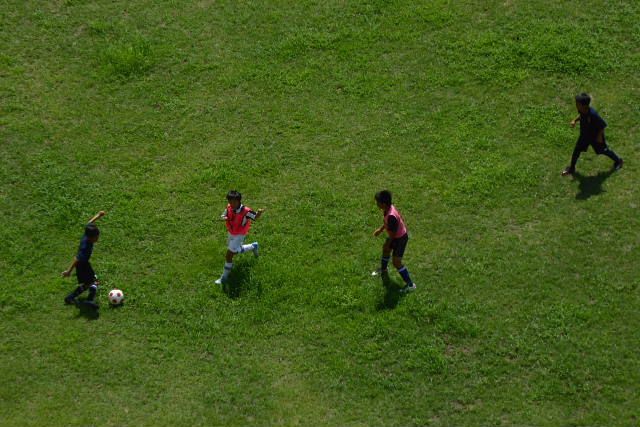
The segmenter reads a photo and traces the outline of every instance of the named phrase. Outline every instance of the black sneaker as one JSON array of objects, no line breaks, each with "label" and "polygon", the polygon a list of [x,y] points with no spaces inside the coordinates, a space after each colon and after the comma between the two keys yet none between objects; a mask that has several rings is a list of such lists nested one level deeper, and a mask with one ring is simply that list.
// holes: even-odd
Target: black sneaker
[{"label": "black sneaker", "polygon": [[66,297],[65,297],[64,301],[66,305],[76,305],[76,301],[75,298],[70,295]]},{"label": "black sneaker", "polygon": [[571,175],[574,173],[575,173],[575,168],[568,168],[562,172],[562,176],[566,176]]},{"label": "black sneaker", "polygon": [[620,170],[623,166],[624,165],[624,161],[621,159],[619,161],[615,163],[612,169],[612,171],[616,171]]}]

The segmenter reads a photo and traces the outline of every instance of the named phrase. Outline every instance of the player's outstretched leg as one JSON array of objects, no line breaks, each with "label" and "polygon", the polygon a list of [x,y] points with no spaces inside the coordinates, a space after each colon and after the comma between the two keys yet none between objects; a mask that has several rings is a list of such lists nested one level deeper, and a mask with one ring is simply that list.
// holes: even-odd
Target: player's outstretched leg
[{"label": "player's outstretched leg", "polygon": [[70,305],[76,304],[76,302],[75,298],[77,297],[84,292],[85,289],[84,286],[78,286],[75,290],[68,295],[66,296],[64,300],[65,304]]},{"label": "player's outstretched leg", "polygon": [[250,252],[253,252],[255,258],[259,257],[259,246],[258,242],[252,242],[254,243],[243,245],[241,247],[240,253]]}]

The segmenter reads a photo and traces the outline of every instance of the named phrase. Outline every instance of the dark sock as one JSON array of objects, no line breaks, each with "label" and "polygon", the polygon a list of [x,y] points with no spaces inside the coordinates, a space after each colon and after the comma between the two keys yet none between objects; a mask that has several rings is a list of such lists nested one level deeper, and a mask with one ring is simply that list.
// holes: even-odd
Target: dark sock
[{"label": "dark sock", "polygon": [[95,297],[97,289],[94,284],[93,286],[89,287],[89,294],[87,299],[92,302]]},{"label": "dark sock", "polygon": [[581,153],[579,149],[575,148],[572,155],[570,168],[569,169],[571,170],[575,169],[578,158],[579,158]]},{"label": "dark sock", "polygon": [[387,257],[385,259],[384,255],[381,259],[381,268],[382,270],[386,270],[388,268],[388,264],[390,259],[391,258]]},{"label": "dark sock", "polygon": [[608,148],[601,154],[603,154],[610,158],[617,164],[619,163],[621,159],[618,157],[614,151]]},{"label": "dark sock", "polygon": [[402,267],[402,268],[398,270],[398,272],[406,283],[408,284],[406,285],[412,285],[413,283],[411,279],[407,268],[406,267]]},{"label": "dark sock", "polygon": [[66,297],[70,299],[75,298],[84,292],[85,289],[81,286],[78,286],[74,291]]}]

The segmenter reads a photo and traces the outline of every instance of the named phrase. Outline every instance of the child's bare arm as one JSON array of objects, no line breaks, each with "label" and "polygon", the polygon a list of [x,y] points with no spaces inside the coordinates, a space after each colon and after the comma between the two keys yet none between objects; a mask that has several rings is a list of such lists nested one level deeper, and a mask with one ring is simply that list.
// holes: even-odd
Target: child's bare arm
[{"label": "child's bare arm", "polygon": [[62,272],[62,276],[65,277],[69,277],[73,269],[77,266],[78,262],[78,259],[76,258],[75,257],[71,265],[67,271]]},{"label": "child's bare arm", "polygon": [[93,223],[97,220],[104,216],[107,213],[104,211],[100,211],[91,219],[90,219],[88,223]]},{"label": "child's bare arm", "polygon": [[572,128],[573,127],[574,127],[577,122],[580,121],[580,116],[577,117],[573,120],[572,120],[570,124]]}]

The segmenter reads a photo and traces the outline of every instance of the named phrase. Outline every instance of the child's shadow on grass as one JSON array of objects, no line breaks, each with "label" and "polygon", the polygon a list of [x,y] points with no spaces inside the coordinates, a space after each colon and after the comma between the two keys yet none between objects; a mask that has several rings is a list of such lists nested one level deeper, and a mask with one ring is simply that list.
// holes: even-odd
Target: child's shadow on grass
[{"label": "child's shadow on grass", "polygon": [[576,200],[585,200],[592,196],[600,194],[606,191],[602,188],[603,182],[612,175],[613,171],[608,171],[606,172],[601,172],[594,176],[585,176],[576,171],[573,176],[579,183],[578,187],[580,191],[576,196]]},{"label": "child's shadow on grass", "polygon": [[97,305],[93,305],[89,303],[85,300],[78,300],[76,306],[79,311],[75,318],[83,317],[89,320],[97,320],[100,315],[98,310]]},{"label": "child's shadow on grass", "polygon": [[228,279],[222,284],[222,290],[229,298],[234,299],[240,298],[249,292],[254,290],[261,294],[261,285],[250,279],[250,266],[246,263],[239,263],[234,265]]},{"label": "child's shadow on grass", "polygon": [[397,305],[402,295],[400,291],[401,288],[398,283],[391,279],[387,271],[383,271],[380,275],[385,292],[383,299],[378,303],[377,308],[376,306],[377,311],[388,310],[394,309]]}]

